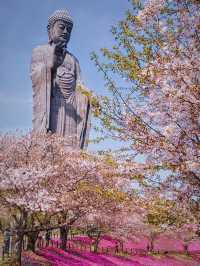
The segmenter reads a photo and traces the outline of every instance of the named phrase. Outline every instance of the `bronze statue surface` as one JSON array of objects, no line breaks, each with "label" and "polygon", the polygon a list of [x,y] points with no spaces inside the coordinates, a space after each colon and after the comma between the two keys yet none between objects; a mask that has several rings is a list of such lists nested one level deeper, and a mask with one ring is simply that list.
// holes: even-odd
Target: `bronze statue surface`
[{"label": "bronze statue surface", "polygon": [[31,75],[33,91],[33,131],[42,133],[43,132],[49,132],[56,133],[66,138],[70,146],[83,149],[87,144],[89,128],[90,105],[88,97],[77,90],[78,85],[81,84],[79,62],[67,49],[67,45],[70,39],[71,32],[73,25],[73,21],[66,10],[57,10],[49,17],[47,29],[48,29],[49,43],[44,45],[39,46],[33,49],[31,67]]}]

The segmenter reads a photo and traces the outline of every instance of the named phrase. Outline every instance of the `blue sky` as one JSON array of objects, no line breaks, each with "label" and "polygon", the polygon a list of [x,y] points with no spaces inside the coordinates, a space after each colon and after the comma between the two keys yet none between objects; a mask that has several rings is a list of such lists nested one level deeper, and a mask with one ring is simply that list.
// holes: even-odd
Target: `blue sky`
[{"label": "blue sky", "polygon": [[127,0],[103,0],[99,1],[95,0],[36,0],[32,1],[22,0],[2,0],[0,11],[0,34],[1,38],[0,53],[1,62],[0,67],[0,130],[3,131],[17,129],[27,130],[31,128],[32,105],[32,94],[31,81],[29,75],[29,69],[31,54],[33,47],[47,42],[47,35],[46,28],[48,16],[52,14],[57,9],[67,8],[74,20],[74,26],[70,42],[68,46],[70,52],[72,52],[79,60],[82,72],[83,79],[86,85],[98,94],[103,93],[104,87],[104,83],[102,75],[97,70],[90,58],[90,53],[94,51],[98,52],[101,47],[111,47],[113,40],[112,35],[110,32],[111,25],[115,25],[119,20],[123,18],[125,12],[130,6]]}]

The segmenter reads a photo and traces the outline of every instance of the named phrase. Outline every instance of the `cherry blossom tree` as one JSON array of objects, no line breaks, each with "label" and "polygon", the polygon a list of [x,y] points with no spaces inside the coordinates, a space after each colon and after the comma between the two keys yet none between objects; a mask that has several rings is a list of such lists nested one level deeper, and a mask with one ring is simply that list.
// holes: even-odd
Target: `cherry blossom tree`
[{"label": "cherry blossom tree", "polygon": [[140,198],[121,191],[113,188],[106,187],[102,191],[102,188],[98,188],[100,195],[101,199],[100,203],[97,208],[93,212],[89,213],[81,219],[75,225],[84,229],[93,242],[94,252],[98,252],[98,245],[101,239],[101,236],[106,234],[115,239],[120,245],[122,250],[123,246],[123,241],[129,239],[135,239],[142,231],[147,230],[147,226],[145,223],[145,217],[146,213],[145,206],[145,200]]},{"label": "cherry blossom tree", "polygon": [[200,60],[199,56],[200,46],[200,22],[199,18],[200,6],[199,1],[191,0],[176,1],[164,0],[133,1],[131,8],[127,12],[125,19],[119,22],[118,26],[111,28],[116,42],[112,49],[102,48],[105,63],[101,63],[97,55],[93,53],[92,58],[95,62],[99,70],[103,73],[110,96],[98,97],[99,102],[96,106],[96,113],[102,124],[106,134],[127,144],[127,158],[132,161],[139,160],[144,162],[141,166],[140,175],[144,177],[147,185],[151,185],[161,188],[162,192],[165,186],[167,197],[183,201],[194,201],[199,205],[200,171],[199,157],[200,137],[200,104],[199,100],[200,92],[199,82],[200,72]]},{"label": "cherry blossom tree", "polygon": [[126,165],[118,164],[112,160],[106,160],[106,157],[97,156],[78,150],[71,150],[67,145],[66,140],[56,135],[35,135],[30,133],[24,136],[4,135],[0,137],[0,199],[2,204],[2,208],[7,208],[14,222],[13,229],[17,234],[18,249],[17,250],[18,260],[20,260],[23,238],[26,234],[31,242],[27,245],[33,250],[36,239],[39,231],[59,228],[61,237],[61,248],[66,250],[66,246],[69,229],[74,223],[85,216],[97,213],[101,216],[101,211],[108,207],[111,216],[117,206],[121,203],[120,198],[120,191],[123,187],[125,180],[133,174],[130,167]]},{"label": "cherry blossom tree", "polygon": [[148,229],[147,235],[149,239],[149,243],[148,248],[150,252],[154,251],[154,242],[158,236],[166,235],[167,236],[173,236],[174,240],[176,238],[180,240],[183,239],[183,235],[187,236],[183,229],[186,228],[190,228],[190,232],[193,236],[197,234],[196,233],[198,226],[198,220],[195,215],[191,212],[191,207],[189,203],[166,199],[165,198],[155,197],[155,195],[147,202],[146,207],[146,222]]}]

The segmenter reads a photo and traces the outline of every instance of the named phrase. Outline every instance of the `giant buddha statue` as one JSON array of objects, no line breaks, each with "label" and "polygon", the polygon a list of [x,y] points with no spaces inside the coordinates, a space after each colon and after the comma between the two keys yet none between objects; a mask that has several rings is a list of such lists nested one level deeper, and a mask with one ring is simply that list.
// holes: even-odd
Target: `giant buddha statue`
[{"label": "giant buddha statue", "polygon": [[33,131],[39,133],[50,132],[55,133],[65,138],[71,147],[83,149],[87,145],[89,126],[89,121],[90,105],[88,97],[79,90],[77,88],[81,86],[80,69],[79,63],[75,56],[70,53],[67,48],[73,26],[73,21],[67,10],[56,10],[49,18],[47,28],[49,41],[48,44],[39,46],[33,49],[31,67],[31,75],[33,91]]}]

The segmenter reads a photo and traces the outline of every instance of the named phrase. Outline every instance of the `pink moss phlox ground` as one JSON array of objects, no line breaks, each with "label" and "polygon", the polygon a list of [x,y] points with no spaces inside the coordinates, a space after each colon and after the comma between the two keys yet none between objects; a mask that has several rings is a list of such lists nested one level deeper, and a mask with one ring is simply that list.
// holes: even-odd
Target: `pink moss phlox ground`
[{"label": "pink moss phlox ground", "polygon": [[200,240],[195,240],[197,241],[193,241],[188,245],[188,249],[189,253],[200,253]]},{"label": "pink moss phlox ground", "polygon": [[[154,242],[154,251],[159,252],[177,252],[182,253],[184,252],[184,248],[183,241],[175,239],[170,238],[165,236],[162,236],[157,238]],[[136,253],[140,251],[147,251],[148,239],[144,238],[142,238],[138,241],[127,240],[123,242],[123,250],[128,252],[130,253],[136,251]],[[102,236],[100,241],[98,247],[100,251],[107,250],[109,250],[109,252],[114,252],[116,248],[116,246],[120,252],[121,248],[121,247],[118,240],[111,237],[107,235],[103,235],[105,236]],[[81,235],[79,236],[75,236],[72,240],[68,240],[68,247],[71,247],[76,249],[76,245],[74,244],[80,244],[85,247],[90,247],[92,244],[93,240],[88,237],[88,236]],[[188,249],[189,253],[200,253],[200,241],[198,240],[194,241],[194,240],[188,245]],[[55,246],[60,244],[60,240],[58,239],[53,239],[52,241],[54,245]]]},{"label": "pink moss phlox ground", "polygon": [[143,265],[148,266],[200,266],[200,263],[197,261],[189,258],[185,258],[170,256],[163,256],[159,257],[147,256],[141,256],[137,255],[133,257],[133,260],[138,262]]},{"label": "pink moss phlox ground", "polygon": [[85,245],[91,245],[93,241],[92,242],[92,238],[91,240],[88,236],[83,236],[85,235],[81,236],[75,236],[72,240],[73,242],[77,242],[82,244]]},{"label": "pink moss phlox ground", "polygon": [[160,237],[156,239],[154,245],[154,250],[157,251],[167,251],[171,252],[169,251],[180,252],[184,252],[184,248],[183,243],[181,240],[173,239],[171,239],[167,237]]},{"label": "pink moss phlox ground", "polygon": [[125,241],[123,245],[124,249],[130,250],[133,249],[141,249],[145,250],[147,249],[148,241],[147,239],[143,238],[141,240],[136,242],[137,241],[127,240]]},{"label": "pink moss phlox ground", "polygon": [[52,247],[48,247],[38,251],[38,255],[42,256],[52,262],[52,265],[57,266],[64,266],[62,265],[71,266],[200,266],[200,261],[199,263],[195,257],[194,259],[187,257],[182,257],[177,255],[175,256],[152,256],[148,255],[148,256],[135,255],[128,258],[117,256],[108,255],[106,254],[94,253],[86,251],[72,252],[73,251],[68,252],[64,252],[64,251],[57,248]]},{"label": "pink moss phlox ground", "polygon": [[119,265],[124,266],[141,266],[143,265],[137,262],[133,262],[132,260],[119,257],[115,257],[108,255],[102,255],[84,251],[85,252],[65,252],[56,248],[50,247],[38,251],[39,255],[49,259],[52,261],[53,265],[60,266],[64,265],[73,266],[104,266],[102,265],[109,266],[115,266]]}]

